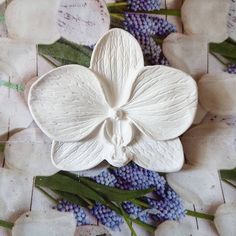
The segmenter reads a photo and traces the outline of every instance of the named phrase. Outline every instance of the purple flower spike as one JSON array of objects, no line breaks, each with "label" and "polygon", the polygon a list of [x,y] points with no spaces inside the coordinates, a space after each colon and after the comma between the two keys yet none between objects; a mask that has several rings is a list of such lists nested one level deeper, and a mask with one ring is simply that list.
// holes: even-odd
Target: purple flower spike
[{"label": "purple flower spike", "polygon": [[128,0],[128,2],[130,10],[135,11],[146,11],[159,10],[161,6],[161,0]]},{"label": "purple flower spike", "polygon": [[232,74],[236,74],[236,64],[230,64],[226,67],[228,68],[224,71],[229,73]]}]

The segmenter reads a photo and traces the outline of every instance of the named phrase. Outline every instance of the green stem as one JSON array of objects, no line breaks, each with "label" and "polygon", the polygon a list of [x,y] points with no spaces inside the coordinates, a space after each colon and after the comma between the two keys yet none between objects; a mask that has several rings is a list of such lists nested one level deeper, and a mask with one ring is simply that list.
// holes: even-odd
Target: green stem
[{"label": "green stem", "polygon": [[4,221],[5,220],[0,220],[0,227],[6,228],[11,230],[13,228],[14,224],[15,223]]},{"label": "green stem", "polygon": [[126,2],[121,2],[117,3],[113,3],[107,4],[108,9],[110,13],[121,13],[125,12],[132,13],[140,13],[149,14],[164,15],[177,16],[181,16],[181,12],[180,9],[163,9],[148,11],[137,11],[133,12],[129,11],[129,4]]},{"label": "green stem", "polygon": [[235,188],[236,188],[236,185],[225,179],[222,179],[222,181],[226,183]]},{"label": "green stem", "polygon": [[53,203],[58,204],[58,200],[53,197],[48,193],[40,187],[38,186],[35,187],[41,192],[47,197],[49,197],[47,198],[53,202]]},{"label": "green stem", "polygon": [[0,86],[2,86],[12,89],[16,90],[18,92],[23,92],[24,90],[24,85],[20,84],[10,83],[12,82],[0,80]]},{"label": "green stem", "polygon": [[0,23],[5,21],[5,16],[4,15],[0,15]]},{"label": "green stem", "polygon": [[151,208],[150,207],[148,204],[138,199],[134,199],[130,200],[131,202],[138,206],[143,207],[147,209]]},{"label": "green stem", "polygon": [[3,152],[5,148],[5,144],[0,144],[0,152]]},{"label": "green stem", "polygon": [[191,216],[198,218],[204,219],[212,221],[214,220],[214,216],[212,215],[199,212],[192,211],[190,210],[186,210],[186,215]]},{"label": "green stem", "polygon": [[122,215],[126,222],[131,232],[131,236],[137,236],[137,235],[134,229],[132,224],[132,220],[129,219],[126,215],[121,205],[119,203],[119,207],[121,211]]},{"label": "green stem", "polygon": [[227,64],[229,63],[224,62],[220,57],[215,54],[216,53],[211,52],[211,55],[216,58],[219,62],[225,66],[229,65]]}]

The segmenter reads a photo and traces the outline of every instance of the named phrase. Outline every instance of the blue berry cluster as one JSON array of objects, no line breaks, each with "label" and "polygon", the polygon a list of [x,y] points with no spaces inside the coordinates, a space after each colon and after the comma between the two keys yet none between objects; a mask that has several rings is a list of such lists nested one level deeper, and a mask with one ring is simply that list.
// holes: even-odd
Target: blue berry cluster
[{"label": "blue berry cluster", "polygon": [[137,219],[137,218],[141,220],[143,222],[148,222],[148,218],[149,216],[141,207],[137,206],[133,203],[128,201],[122,203],[122,207],[126,213],[130,215],[131,217],[132,218]]},{"label": "blue berry cluster", "polygon": [[161,222],[167,220],[179,220],[185,217],[185,213],[183,209],[182,202],[176,193],[168,186],[167,189],[169,189],[165,192],[164,197],[162,196],[159,200],[151,198],[145,198],[145,201],[149,204],[150,208],[154,209],[153,213],[150,214],[150,217],[154,220],[158,222]]},{"label": "blue berry cluster", "polygon": [[161,0],[128,0],[128,2],[130,10],[135,11],[146,11],[159,10],[161,5]]},{"label": "blue berry cluster", "polygon": [[173,32],[176,32],[176,27],[172,24],[168,22],[168,21],[156,16],[145,14],[129,13],[125,13],[124,29],[129,32],[137,39],[141,46],[147,64],[152,65],[160,64],[164,65],[168,65],[168,61],[164,56],[162,52],[161,46],[155,42],[154,38],[157,37],[165,38],[168,35]]},{"label": "blue berry cluster", "polygon": [[[122,202],[122,207],[127,214],[132,218],[141,220],[143,222],[149,222],[154,220],[157,224],[166,220],[178,220],[184,217],[184,209],[180,198],[170,187],[167,183],[164,177],[160,175],[156,172],[145,169],[132,162],[125,166],[120,168],[118,168],[105,170],[98,175],[92,178],[96,182],[100,184],[125,190],[139,190],[151,188],[155,188],[152,194],[153,198],[145,197],[138,200],[149,205],[148,209],[144,208],[129,201]],[[106,206],[99,203],[95,203],[90,211],[91,214],[96,217],[99,222],[113,230],[119,229],[121,224],[124,222],[122,218],[117,213]],[[57,210],[67,212],[73,212],[77,221],[77,225],[87,224],[86,219],[86,215],[83,209],[77,205],[68,202],[62,199],[57,206]]]},{"label": "blue berry cluster", "polygon": [[113,230],[115,230],[119,229],[120,225],[124,223],[123,219],[115,212],[109,208],[101,204],[97,203],[96,203],[90,211],[92,215],[96,217],[97,220],[107,227]]},{"label": "blue berry cluster", "polygon": [[232,74],[236,74],[236,64],[230,64],[226,67],[228,68],[224,71],[229,73]]},{"label": "blue berry cluster", "polygon": [[77,226],[89,224],[88,223],[86,219],[86,214],[84,210],[84,209],[79,206],[75,204],[71,204],[71,203],[65,200],[60,200],[56,207],[57,210],[61,212],[71,212],[73,213],[75,218],[77,222]]},{"label": "blue berry cluster", "polygon": [[[167,183],[164,177],[160,175],[156,172],[145,169],[131,162],[127,165],[123,167],[112,170],[107,170],[103,172],[99,175],[100,177],[97,176],[95,181],[98,183],[108,183],[105,185],[114,187],[125,190],[138,190],[145,189],[153,187],[155,189],[154,192],[156,199],[147,198],[143,198],[143,201],[147,202],[149,205],[152,213],[148,214],[144,209],[136,205],[131,202],[123,202],[122,206],[126,213],[130,215],[135,218],[139,218],[142,222],[147,222],[149,217],[157,222],[161,222],[167,220],[176,220],[180,219],[184,217],[184,209],[182,205],[182,202],[178,195],[173,191]],[[107,177],[107,182],[103,179]],[[113,181],[115,177],[116,181]]]},{"label": "blue berry cluster", "polygon": [[111,187],[115,187],[115,185],[117,182],[117,180],[115,176],[108,170],[105,170],[98,175],[94,177],[93,176],[93,180],[99,184],[105,185]]}]

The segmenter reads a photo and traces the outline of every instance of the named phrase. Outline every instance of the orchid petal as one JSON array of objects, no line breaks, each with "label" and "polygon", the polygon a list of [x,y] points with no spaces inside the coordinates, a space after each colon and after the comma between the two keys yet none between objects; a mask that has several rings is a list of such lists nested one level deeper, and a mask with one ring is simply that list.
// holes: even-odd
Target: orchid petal
[{"label": "orchid petal", "polygon": [[136,75],[140,69],[144,66],[143,54],[140,46],[137,41],[132,35],[125,31],[120,29],[112,29],[102,37],[100,41],[96,45],[94,49],[91,61],[91,69],[96,72],[99,76],[103,84],[105,91],[107,99],[111,106],[120,106],[126,102],[130,93],[131,87]]},{"label": "orchid petal", "polygon": [[51,142],[39,129],[33,128],[29,128],[17,133],[10,137],[5,147],[4,151],[5,159],[5,163],[7,167],[13,170],[18,170],[28,174],[32,176],[48,175],[52,175],[60,171],[54,167],[51,162],[50,156],[51,148]]},{"label": "orchid petal", "polygon": [[227,116],[236,114],[236,96],[235,92],[236,86],[236,77],[235,75],[231,75],[227,73],[222,73],[218,74],[208,74],[202,77],[198,84],[199,88],[199,97],[201,105],[208,111],[211,113],[218,115],[227,115]]},{"label": "orchid petal", "polygon": [[0,218],[6,220],[14,221],[16,217],[17,217],[24,212],[30,209],[31,196],[32,190],[33,181],[31,177],[23,174],[23,173],[17,171],[9,170],[4,168],[0,168]]},{"label": "orchid petal", "polygon": [[75,43],[90,46],[92,46],[102,37],[105,32],[109,30],[110,22],[110,18],[108,10],[103,0],[96,0],[98,1],[90,0],[79,0],[81,1],[73,0],[62,0],[60,6],[58,14],[58,26],[61,36],[67,40]]},{"label": "orchid petal", "polygon": [[197,107],[197,87],[195,82],[191,77],[179,70],[164,66],[153,66],[151,67],[145,67],[139,74],[135,82],[134,83],[130,98],[127,104],[121,108],[126,113],[128,118],[133,121],[136,126],[145,134],[156,140],[164,140],[173,139],[179,136],[189,128],[194,119]]},{"label": "orchid petal", "polygon": [[167,180],[170,186],[186,201],[199,207],[210,207],[211,209],[217,206],[221,201],[217,195],[217,191],[221,194],[221,190],[218,181],[218,173],[215,171],[211,171],[204,169],[199,168],[195,168],[191,166],[185,166],[180,172],[167,174]]},{"label": "orchid petal", "polygon": [[59,236],[74,236],[76,228],[76,222],[74,217],[72,213],[65,213],[59,212],[55,210],[48,210],[44,212],[38,212],[34,211],[25,213],[17,219],[12,230],[12,236],[50,236],[54,235]]},{"label": "orchid petal", "polygon": [[172,66],[185,72],[193,76],[196,80],[200,78],[203,74],[207,73],[208,43],[202,36],[190,36],[178,33],[172,33],[164,39],[163,46],[163,52],[166,57]]},{"label": "orchid petal", "polygon": [[214,222],[217,229],[220,235],[221,236],[231,236],[235,235],[236,229],[236,203],[226,203],[228,204],[223,204],[218,207],[216,212],[215,215]]},{"label": "orchid petal", "polygon": [[114,148],[113,145],[109,144],[103,136],[104,132],[103,126],[100,130],[96,130],[88,137],[78,142],[58,142],[54,141],[52,147],[52,161],[55,166],[60,169],[70,171],[80,171],[87,170],[96,166],[104,160],[108,156],[112,156],[114,152]]},{"label": "orchid petal", "polygon": [[227,25],[228,15],[230,4],[228,0],[207,0],[209,1],[201,0],[186,0],[183,4],[181,10],[181,15],[185,33],[189,35],[199,35],[206,36],[209,42],[214,42],[218,43],[223,41],[228,38]]},{"label": "orchid petal", "polygon": [[236,142],[236,135],[235,130],[228,126],[224,124],[220,123],[206,123],[193,128],[189,130],[185,133],[181,139],[186,157],[190,164],[208,169],[218,170],[219,169],[228,169],[236,165],[236,148],[235,150]]},{"label": "orchid petal", "polygon": [[179,139],[170,140],[166,141],[156,141],[140,133],[137,135],[135,137],[130,145],[126,147],[127,155],[132,156],[135,163],[146,169],[161,172],[171,172],[178,171],[182,168],[184,161],[184,156],[182,147],[181,143]]},{"label": "orchid petal", "polygon": [[34,44],[51,44],[58,40],[61,37],[57,28],[57,19],[60,0],[39,0],[13,0],[8,6],[5,13],[5,20],[7,27],[9,36],[14,39]]},{"label": "orchid petal", "polygon": [[191,225],[186,222],[169,221],[165,221],[158,226],[156,231],[155,232],[155,236],[174,236],[172,235],[179,236],[207,236],[209,235],[204,233],[197,231],[199,230],[194,229],[192,225]]},{"label": "orchid petal", "polygon": [[31,88],[29,98],[29,107],[35,121],[44,133],[54,140],[64,142],[64,141],[68,142],[79,141],[87,136],[100,124],[106,119],[109,108],[104,96],[102,89],[96,77],[93,72],[86,68],[78,65],[67,65],[53,70],[36,81]]}]

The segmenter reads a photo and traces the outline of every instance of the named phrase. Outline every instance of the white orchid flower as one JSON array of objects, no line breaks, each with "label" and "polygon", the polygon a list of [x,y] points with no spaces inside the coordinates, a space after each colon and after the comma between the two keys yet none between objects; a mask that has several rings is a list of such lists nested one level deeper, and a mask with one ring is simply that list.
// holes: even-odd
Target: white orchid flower
[{"label": "white orchid flower", "polygon": [[218,231],[220,236],[234,236],[236,232],[236,204],[235,202],[233,203],[228,203],[220,205],[217,209],[215,215],[214,222],[216,227]]},{"label": "white orchid flower", "polygon": [[228,31],[227,26],[228,16],[230,5],[230,1],[228,0],[185,0],[182,6],[181,11],[181,15],[185,34],[190,35],[198,35],[203,36],[207,38],[208,42],[214,42],[218,43],[223,41],[228,38]]},{"label": "white orchid flower", "polygon": [[76,229],[76,222],[74,217],[72,213],[59,212],[55,210],[48,210],[44,212],[35,211],[27,212],[22,215],[16,220],[12,229],[12,236],[50,236],[54,235],[61,236],[74,236]]},{"label": "white orchid flower", "polygon": [[209,234],[202,232],[201,232],[196,229],[190,224],[186,222],[170,221],[165,221],[158,226],[156,231],[155,232],[155,236],[195,236],[209,236]]},{"label": "white orchid flower", "polygon": [[43,76],[33,84],[29,96],[29,106],[34,119],[40,128],[54,141],[52,147],[52,162],[60,169],[77,171],[92,168],[105,159],[111,164],[118,167],[123,165],[132,160],[142,167],[163,172],[177,171],[182,167],[184,158],[181,143],[177,137],[186,131],[193,122],[197,106],[197,89],[195,81],[189,76],[181,71],[169,67],[161,66],[144,67],[142,51],[137,41],[128,33],[120,29],[113,29],[103,36],[96,46],[93,52],[90,69],[77,65],[64,66],[56,69]]},{"label": "white orchid flower", "polygon": [[74,0],[27,0],[13,0],[8,6],[5,13],[5,19],[9,37],[26,42],[29,42],[35,44],[51,44],[58,40],[61,37],[78,44],[88,45],[89,46],[94,45],[101,36],[109,29],[110,21],[109,13],[103,0],[82,0],[78,1]]}]

